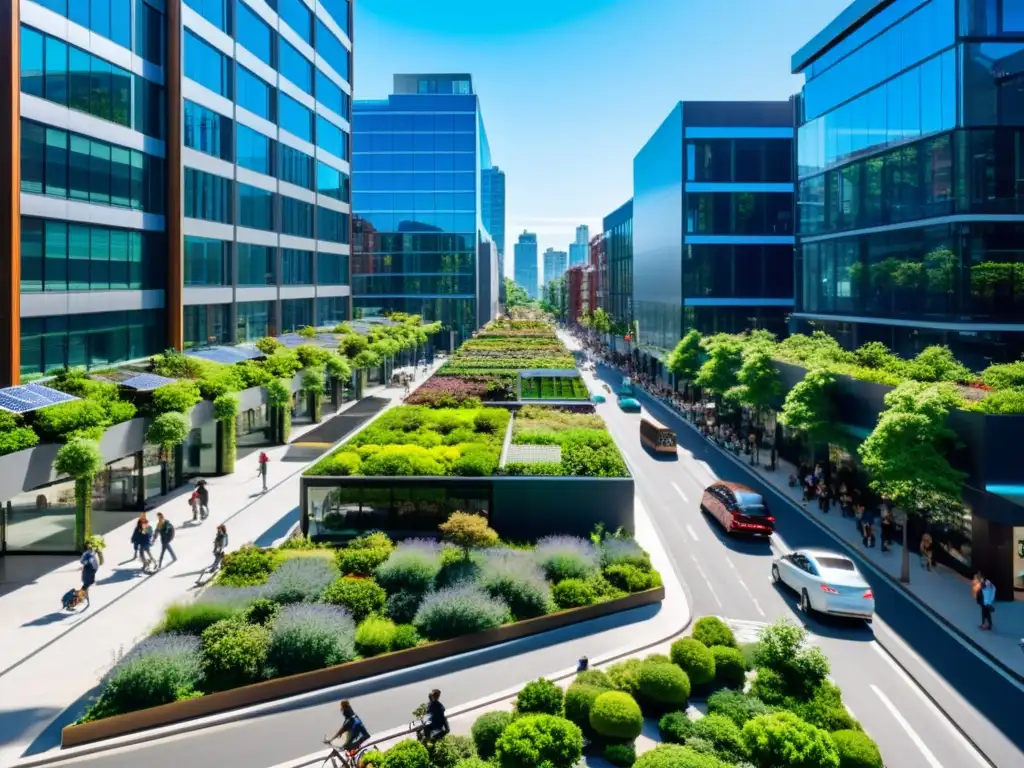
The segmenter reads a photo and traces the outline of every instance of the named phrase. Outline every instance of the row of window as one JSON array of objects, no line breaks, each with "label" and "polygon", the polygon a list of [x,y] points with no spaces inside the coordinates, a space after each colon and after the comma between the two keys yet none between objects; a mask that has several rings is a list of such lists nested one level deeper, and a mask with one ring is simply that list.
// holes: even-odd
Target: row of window
[{"label": "row of window", "polygon": [[912,144],[802,181],[799,188],[800,234],[809,235],[845,231],[957,213],[1024,213],[1024,190],[1020,189],[1018,179],[1024,178],[1024,130],[1011,128],[992,130],[960,130]]},{"label": "row of window", "polygon": [[[33,0],[38,4],[101,36],[106,37],[121,46],[130,49],[147,61],[159,65],[163,64],[164,17],[162,13],[144,0]],[[134,47],[132,43],[132,11],[133,7],[135,24]]]},{"label": "row of window", "polygon": [[446,213],[432,211],[418,212],[359,212],[366,232],[399,233],[405,234],[424,233],[445,233],[463,236],[472,241],[477,228],[477,219],[475,214],[467,213]]},{"label": "row of window", "polygon": [[[418,172],[407,171],[395,172],[371,172],[366,170],[363,158],[372,156],[356,156],[353,166],[355,190],[366,192],[473,192],[476,188],[476,175],[471,168],[464,171],[440,170],[434,172],[433,168]],[[439,155],[424,155],[414,157],[443,157]]]},{"label": "row of window", "polygon": [[[955,19],[955,0],[931,0],[834,66],[808,80],[803,90],[804,120],[813,119],[832,109],[839,104],[914,65],[935,53],[953,45],[956,39]],[[921,0],[910,0],[916,4]]]},{"label": "row of window", "polygon": [[157,138],[164,138],[164,88],[66,42],[23,25],[21,31],[20,87],[22,92],[128,127]]},{"label": "row of window", "polygon": [[[297,236],[342,243],[349,241],[349,215],[245,184],[238,183],[238,225]],[[234,185],[233,180],[190,168],[185,168],[184,201],[185,216],[227,224],[236,223],[233,207]]]},{"label": "row of window", "polygon": [[[477,138],[470,127],[460,132],[434,133],[366,133],[360,128],[357,120],[354,130],[353,151],[357,153],[367,152],[452,152],[475,153],[477,148]],[[454,115],[455,118],[466,118],[467,124],[475,123],[475,115]]]},{"label": "row of window", "polygon": [[724,193],[690,193],[686,195],[687,232],[692,234],[778,235],[793,235],[793,195],[789,193],[756,193],[744,192]]},{"label": "row of window", "polygon": [[[274,302],[268,301],[240,302],[235,305],[236,327],[233,339],[230,329],[231,305],[193,306],[184,306],[184,339],[186,347],[214,343],[242,343],[254,341],[277,333]],[[349,318],[349,297],[327,297],[315,299],[315,314],[317,327],[335,326]],[[313,315],[312,300],[306,299],[281,300],[281,311],[285,330],[296,330],[312,322],[298,322]]]},{"label": "row of window", "polygon": [[78,201],[133,209],[153,213],[164,213],[164,160],[141,152],[23,119],[21,123],[21,190],[28,193],[45,194]]},{"label": "row of window", "polygon": [[53,291],[121,290],[157,288],[164,284],[165,240],[163,233],[136,231],[25,216],[21,220],[20,258],[21,262],[21,291],[26,292]]},{"label": "row of window", "polygon": [[605,233],[606,256],[608,264],[608,283],[609,311],[616,319],[629,319],[633,291],[632,284],[633,237],[632,218],[630,217],[610,226]]},{"label": "row of window", "polygon": [[793,298],[793,247],[782,246],[711,245],[687,245],[684,250],[683,267],[683,296],[687,298]]},{"label": "row of window", "polygon": [[434,276],[412,275],[357,275],[353,276],[353,293],[360,296],[383,295],[387,296],[424,294],[428,295],[443,294],[462,295],[475,293],[476,289],[474,274]]},{"label": "row of window", "polygon": [[742,183],[785,183],[793,181],[792,157],[793,139],[704,139],[687,141],[687,180],[695,182]]},{"label": "row of window", "polygon": [[476,195],[472,192],[357,192],[353,196],[353,208],[361,213],[379,211],[429,211],[472,212],[476,210]]},{"label": "row of window", "polygon": [[815,174],[855,157],[955,127],[957,118],[957,74],[956,49],[949,49],[894,79],[873,89],[838,108],[801,126],[798,130],[797,147],[798,176],[802,177]]},{"label": "row of window", "polygon": [[[376,233],[358,216],[353,216],[353,233],[356,239],[372,240],[374,250],[394,258],[409,257],[414,255],[437,254],[445,258],[441,263],[453,265],[450,271],[461,271],[454,266],[464,257],[472,261],[475,250],[475,236],[471,234],[467,235],[431,233],[404,233],[400,234]],[[373,237],[364,237],[364,233]]]},{"label": "row of window", "polygon": [[781,337],[788,335],[786,317],[790,312],[790,308],[758,307],[704,307],[684,306],[682,313],[682,333],[686,333],[693,329],[697,330],[703,335],[713,335],[721,333],[732,334],[741,334],[753,329],[762,329]]},{"label": "row of window", "polygon": [[[448,134],[455,132],[476,133],[477,123],[475,97],[464,97],[460,102],[461,110],[444,109],[444,111],[410,112],[382,111],[372,112],[360,110],[353,115],[353,127],[360,135],[369,134],[380,134],[403,135],[410,133],[433,135]],[[435,103],[433,99],[418,99],[419,102]],[[431,109],[442,109],[442,106],[432,106]],[[401,98],[392,95],[392,99]]]},{"label": "row of window", "polygon": [[816,243],[804,243],[797,249],[801,310],[807,312],[831,312],[879,317],[1017,323],[1024,322],[1024,225],[1008,223],[973,223],[966,225],[945,225],[850,237]]},{"label": "row of window", "polygon": [[21,318],[21,376],[45,373],[67,367],[99,368],[152,355],[166,348],[166,334],[164,324],[164,313],[149,311],[120,311],[66,316]]}]

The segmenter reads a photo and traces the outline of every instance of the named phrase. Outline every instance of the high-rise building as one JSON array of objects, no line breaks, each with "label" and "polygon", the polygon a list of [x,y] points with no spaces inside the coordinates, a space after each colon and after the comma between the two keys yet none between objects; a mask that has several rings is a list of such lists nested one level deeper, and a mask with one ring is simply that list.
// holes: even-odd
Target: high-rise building
[{"label": "high-rise building", "polygon": [[584,265],[588,263],[589,259],[589,242],[590,238],[588,225],[581,225],[576,228],[576,233],[575,240],[569,245],[569,266],[575,266]]},{"label": "high-rise building", "polygon": [[498,256],[484,223],[485,213],[478,204],[483,170],[493,167],[479,100],[469,74],[395,74],[393,93],[383,100],[358,100],[353,105],[354,224],[353,229],[353,315],[367,317],[395,311],[421,315],[427,322],[440,321],[450,330],[441,341],[442,346],[457,345],[496,315],[499,290]]},{"label": "high-rise building", "polygon": [[349,317],[349,108],[352,76],[351,7],[349,0],[322,0],[313,7],[300,0],[281,0],[276,5],[242,0],[23,0],[0,5],[8,40],[3,47],[3,130],[10,139],[0,151],[0,171],[10,183],[0,205],[0,226],[10,238],[0,257],[1,384],[65,366],[101,366],[193,344],[242,341],[308,324],[331,324]]},{"label": "high-rise building", "polygon": [[761,327],[782,335],[786,330],[785,318],[793,307],[793,222],[794,190],[792,177],[793,105],[787,101],[775,102],[679,102],[634,159],[633,240],[633,316],[639,323],[639,339],[652,358],[663,358],[690,328],[706,333],[737,332]]},{"label": "high-rise building", "polygon": [[506,204],[505,191],[505,173],[497,167],[482,169],[481,202],[484,224],[491,236],[498,252],[500,265],[504,269],[505,243]]},{"label": "high-rise building", "polygon": [[632,266],[633,252],[632,215],[633,201],[631,199],[603,219],[603,226],[607,265],[606,310],[617,322],[628,323],[632,321]]},{"label": "high-rise building", "polygon": [[545,284],[562,276],[568,267],[568,254],[564,251],[557,251],[550,247],[543,253],[543,271],[540,280],[540,284]]},{"label": "high-rise building", "polygon": [[1020,42],[1023,4],[990,0],[933,0],[925,3],[858,0],[793,56],[792,71],[807,78],[799,100],[797,148],[799,229],[796,328],[825,330],[851,349],[876,340],[903,356],[912,356],[929,345],[948,345],[961,360],[975,368],[1019,358],[1024,351],[1024,273],[1021,168],[1024,163],[1024,65]]},{"label": "high-rise building", "polygon": [[539,298],[538,251],[537,234],[524,231],[519,237],[514,247],[514,282],[524,288],[531,299]]}]

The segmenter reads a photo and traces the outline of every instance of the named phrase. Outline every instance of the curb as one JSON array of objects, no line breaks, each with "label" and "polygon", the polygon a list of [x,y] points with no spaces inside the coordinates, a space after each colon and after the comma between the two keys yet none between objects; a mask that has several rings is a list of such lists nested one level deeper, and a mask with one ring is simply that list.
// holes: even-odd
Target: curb
[{"label": "curb", "polygon": [[[1024,685],[1024,676],[1003,662],[940,614],[915,594],[909,590],[894,577],[865,558],[858,552],[855,545],[811,515],[807,509],[798,504],[765,477],[749,467],[746,463],[713,443],[709,442],[712,448],[732,461],[753,477],[772,489],[790,506],[795,509],[829,536],[852,550],[859,560],[885,579],[933,620],[957,638],[960,642],[974,651],[987,662],[1019,685]],[[644,396],[675,415],[693,431],[706,440],[686,418],[670,407],[643,391]]]}]

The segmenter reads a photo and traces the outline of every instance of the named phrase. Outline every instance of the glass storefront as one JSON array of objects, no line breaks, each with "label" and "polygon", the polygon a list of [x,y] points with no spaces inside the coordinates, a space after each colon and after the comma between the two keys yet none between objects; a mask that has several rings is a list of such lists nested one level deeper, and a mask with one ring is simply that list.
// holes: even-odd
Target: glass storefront
[{"label": "glass storefront", "polygon": [[266,446],[270,444],[271,432],[268,406],[262,406],[240,412],[236,418],[236,443],[238,448]]},{"label": "glass storefront", "polygon": [[183,459],[182,464],[182,472],[185,478],[193,477],[201,475],[215,474],[217,470],[216,432],[217,422],[209,421],[191,431],[188,437],[182,446]]}]

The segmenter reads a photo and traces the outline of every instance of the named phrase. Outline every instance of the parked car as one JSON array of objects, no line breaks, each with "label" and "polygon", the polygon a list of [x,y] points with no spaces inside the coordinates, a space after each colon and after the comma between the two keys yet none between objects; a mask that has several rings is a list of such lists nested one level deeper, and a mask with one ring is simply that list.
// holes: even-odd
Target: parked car
[{"label": "parked car", "polygon": [[642,410],[639,401],[631,397],[619,397],[618,402],[620,409],[627,412],[639,412]]},{"label": "parked car", "polygon": [[787,586],[798,594],[802,611],[808,614],[812,612],[863,619],[869,622],[873,617],[875,604],[872,590],[852,560],[844,554],[818,549],[798,549],[790,553],[776,557],[773,561],[771,572],[773,582]]},{"label": "parked car", "polygon": [[731,482],[716,482],[706,488],[703,494],[700,507],[701,511],[717,520],[729,534],[737,533],[758,536],[771,536],[774,531],[775,520],[762,496],[745,485]]}]

